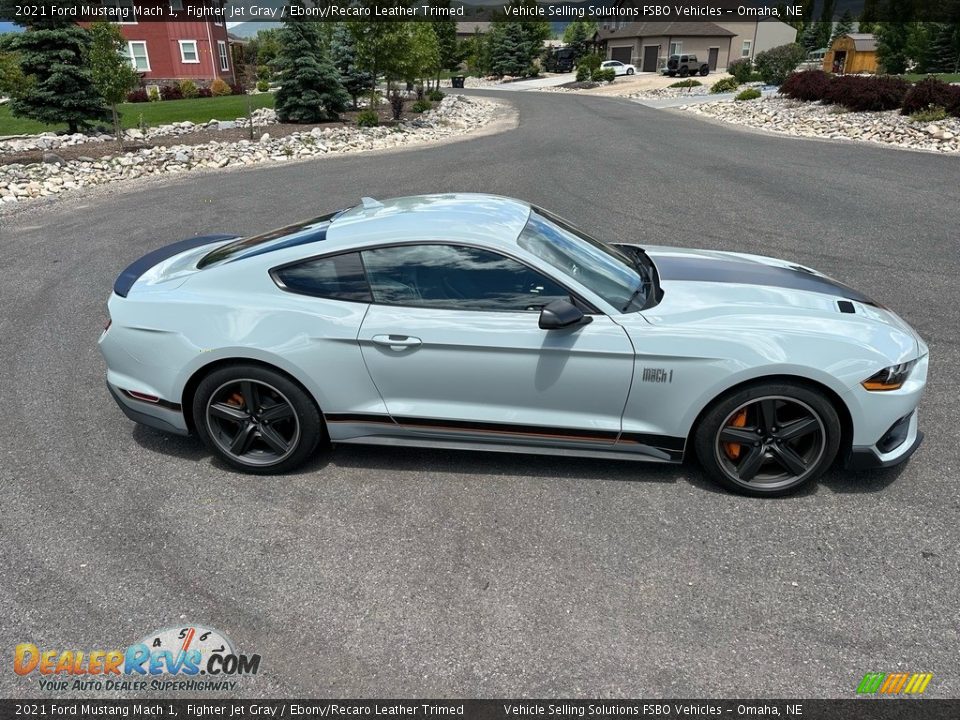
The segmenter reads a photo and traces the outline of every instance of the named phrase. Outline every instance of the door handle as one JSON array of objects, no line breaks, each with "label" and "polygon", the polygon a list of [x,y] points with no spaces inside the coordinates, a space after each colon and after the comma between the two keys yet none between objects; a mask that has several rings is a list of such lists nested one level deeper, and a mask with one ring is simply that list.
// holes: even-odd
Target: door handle
[{"label": "door handle", "polygon": [[392,335],[377,335],[372,337],[372,342],[378,345],[386,347],[396,351],[403,350],[419,346],[423,343],[419,338],[403,335]]}]

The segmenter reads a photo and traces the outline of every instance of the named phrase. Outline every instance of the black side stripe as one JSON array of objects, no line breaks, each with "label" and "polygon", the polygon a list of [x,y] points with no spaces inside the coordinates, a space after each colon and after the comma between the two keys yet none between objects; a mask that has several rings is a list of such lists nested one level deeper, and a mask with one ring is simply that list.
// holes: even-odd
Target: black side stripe
[{"label": "black side stripe", "polygon": [[686,442],[685,438],[661,435],[640,433],[621,433],[617,431],[610,431],[483,422],[446,420],[438,419],[400,416],[393,418],[387,415],[352,413],[337,413],[324,415],[327,422],[338,423],[365,423],[395,425],[413,429],[418,428],[524,436],[532,436],[613,444],[619,439],[620,443],[631,445],[643,445],[661,450],[675,460],[681,458]]}]

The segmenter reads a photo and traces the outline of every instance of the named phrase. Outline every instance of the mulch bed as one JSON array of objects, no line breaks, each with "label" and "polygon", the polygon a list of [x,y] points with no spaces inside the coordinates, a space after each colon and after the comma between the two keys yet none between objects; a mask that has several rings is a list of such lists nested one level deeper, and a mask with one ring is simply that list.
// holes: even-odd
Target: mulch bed
[{"label": "mulch bed", "polygon": [[[51,151],[68,161],[84,157],[96,160],[106,156],[113,156],[126,152],[155,147],[168,147],[182,145],[199,145],[214,141],[223,142],[234,142],[250,138],[250,128],[236,128],[227,130],[205,129],[180,135],[159,136],[145,141],[124,141],[122,152],[115,141],[90,142],[55,149]],[[266,132],[273,138],[280,138],[299,132],[308,132],[315,127],[331,129],[354,125],[358,110],[342,113],[340,120],[313,124],[273,124],[254,127],[253,140],[257,141]],[[26,164],[42,162],[43,150],[31,150],[21,152],[0,154],[0,165],[17,163]],[[380,108],[380,125],[389,127],[396,124],[388,108]],[[405,113],[403,119],[410,119],[418,115]]]}]

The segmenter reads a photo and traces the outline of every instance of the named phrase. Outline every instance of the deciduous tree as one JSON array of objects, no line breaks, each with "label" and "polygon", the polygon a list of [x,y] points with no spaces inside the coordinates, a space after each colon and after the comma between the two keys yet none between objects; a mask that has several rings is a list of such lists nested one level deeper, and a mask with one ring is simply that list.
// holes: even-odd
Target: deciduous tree
[{"label": "deciduous tree", "polygon": [[118,105],[126,100],[127,94],[139,85],[139,76],[125,53],[125,41],[116,25],[103,21],[93,23],[90,27],[91,42],[88,54],[89,64],[94,86],[110,108],[117,142],[122,145],[122,131],[118,109]]}]

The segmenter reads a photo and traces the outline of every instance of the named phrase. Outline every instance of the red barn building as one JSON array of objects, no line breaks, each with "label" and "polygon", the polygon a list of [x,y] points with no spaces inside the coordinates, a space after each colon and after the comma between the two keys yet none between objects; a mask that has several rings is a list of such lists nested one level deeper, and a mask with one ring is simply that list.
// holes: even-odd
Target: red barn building
[{"label": "red barn building", "polygon": [[[236,82],[227,31],[223,18],[212,13],[204,15],[202,11],[220,7],[219,3],[201,0],[163,0],[163,20],[156,19],[157,0],[104,0],[103,4],[133,10],[126,15],[132,19],[115,22],[127,43],[127,53],[135,69],[140,73],[145,85],[160,85],[187,79],[194,81],[198,86],[207,86],[217,77],[231,84]],[[138,8],[143,8],[143,12],[138,14]],[[155,11],[148,17],[149,10]]]}]

